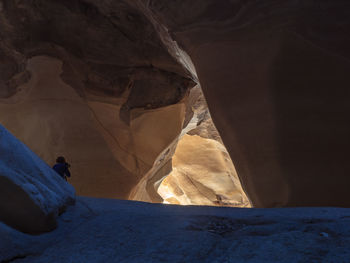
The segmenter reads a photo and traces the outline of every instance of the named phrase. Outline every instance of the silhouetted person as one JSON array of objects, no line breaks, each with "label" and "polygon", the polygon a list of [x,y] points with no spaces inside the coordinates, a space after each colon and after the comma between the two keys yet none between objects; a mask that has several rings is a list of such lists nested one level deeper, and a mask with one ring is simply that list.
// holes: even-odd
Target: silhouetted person
[{"label": "silhouetted person", "polygon": [[64,157],[60,156],[56,158],[56,163],[53,167],[53,168],[61,177],[67,181],[67,177],[70,177],[71,175],[69,170],[70,164],[67,163]]}]

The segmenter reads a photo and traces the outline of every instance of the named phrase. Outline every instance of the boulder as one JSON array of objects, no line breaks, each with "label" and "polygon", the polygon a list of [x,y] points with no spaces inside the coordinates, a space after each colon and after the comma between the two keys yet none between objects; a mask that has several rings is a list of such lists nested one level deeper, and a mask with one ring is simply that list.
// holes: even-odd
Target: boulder
[{"label": "boulder", "polygon": [[36,234],[52,230],[56,227],[56,217],[64,210],[66,206],[74,203],[75,197],[75,191],[73,187],[63,179],[50,167],[21,142],[12,135],[0,124],[0,220],[6,224],[23,232],[27,233]]}]

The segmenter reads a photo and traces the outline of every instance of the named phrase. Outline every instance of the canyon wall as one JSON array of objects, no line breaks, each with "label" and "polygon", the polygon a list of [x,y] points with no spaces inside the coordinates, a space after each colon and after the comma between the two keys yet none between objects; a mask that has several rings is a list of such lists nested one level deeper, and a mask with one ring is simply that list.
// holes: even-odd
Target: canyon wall
[{"label": "canyon wall", "polygon": [[[243,189],[255,207],[296,206],[350,206],[347,188],[349,182],[347,154],[350,128],[349,83],[350,62],[349,37],[350,19],[347,11],[350,7],[348,1],[278,1],[154,0],[144,1],[42,0],[20,1],[0,0],[0,122],[51,165],[57,155],[64,155],[72,164],[72,182],[78,194],[101,197],[130,198],[146,201],[190,204],[199,202],[250,203],[244,194],[235,195],[237,189]],[[184,176],[189,160],[202,162],[202,155],[190,156],[189,151],[212,155],[217,163],[224,163],[232,157],[235,168],[229,160],[223,169],[213,170],[216,164],[192,169],[216,176],[199,178],[196,173]],[[200,83],[208,103],[211,115],[222,137],[222,142],[204,108],[196,113],[199,94],[190,89]],[[220,180],[233,188],[215,187],[215,182]],[[184,183],[192,180],[194,188]],[[223,141],[227,149],[222,151]]]},{"label": "canyon wall", "polygon": [[240,1],[192,0],[176,1],[151,0],[146,5],[153,13],[153,17],[167,28],[172,37],[190,56],[195,67],[213,118],[234,163],[243,187],[255,207],[292,206],[350,206],[350,200],[347,187],[350,183],[348,155],[350,144],[348,137],[350,130],[350,95],[349,90],[350,54],[349,43],[350,17],[348,13],[350,3],[346,1]]},{"label": "canyon wall", "polygon": [[165,29],[153,19],[143,4],[137,1],[62,1],[54,0],[14,1],[2,0],[0,16],[1,33],[0,56],[0,122],[49,164],[53,165],[57,156],[63,155],[71,165],[72,176],[69,180],[79,195],[115,198],[128,198],[152,202],[164,202],[157,190],[162,181],[172,171],[172,160],[179,138],[194,116],[193,107],[201,92],[189,92],[198,80],[190,60],[171,39]]},{"label": "canyon wall", "polygon": [[[161,202],[169,204],[191,205],[231,206],[236,207],[250,207],[251,203],[244,192],[231,159],[211,118],[211,116],[200,86],[197,86],[191,89],[187,105],[191,107],[193,114],[187,125],[182,131],[172,148],[167,151],[167,158],[171,158],[155,176],[152,170],[135,186],[130,195],[130,199],[134,200],[154,202]],[[150,191],[150,189],[154,189],[157,193]],[[166,156],[160,156],[161,160]]]},{"label": "canyon wall", "polygon": [[77,190],[77,194],[97,197],[128,198],[130,191],[152,167],[154,174],[163,164],[163,160],[154,165],[159,155],[176,142],[184,124],[184,120],[190,118],[191,111],[186,102],[189,88],[195,85],[194,76],[170,54],[153,25],[133,2],[127,1],[22,1],[13,1],[1,0],[0,5],[1,42],[0,47],[0,122],[48,163],[52,165],[57,156],[62,155],[71,163],[72,177],[70,181]]}]

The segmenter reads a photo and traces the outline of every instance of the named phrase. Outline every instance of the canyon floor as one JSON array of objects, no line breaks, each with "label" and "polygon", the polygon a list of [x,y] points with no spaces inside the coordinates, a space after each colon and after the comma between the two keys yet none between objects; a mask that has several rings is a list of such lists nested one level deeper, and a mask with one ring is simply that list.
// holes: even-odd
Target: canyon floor
[{"label": "canyon floor", "polygon": [[195,206],[184,206],[153,204],[131,201],[78,197],[75,206],[69,207],[65,213],[60,216],[57,229],[45,234],[34,236],[21,233],[0,223],[0,262],[46,262],[85,262],[250,262],[350,262],[350,209],[338,208],[299,208],[265,209]]}]

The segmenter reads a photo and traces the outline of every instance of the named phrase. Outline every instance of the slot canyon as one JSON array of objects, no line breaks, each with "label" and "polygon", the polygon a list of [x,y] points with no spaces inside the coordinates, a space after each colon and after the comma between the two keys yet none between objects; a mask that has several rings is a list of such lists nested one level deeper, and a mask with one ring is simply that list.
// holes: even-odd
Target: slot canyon
[{"label": "slot canyon", "polygon": [[[229,213],[219,209],[243,209],[244,216],[264,216],[253,211],[267,211],[268,218],[281,217],[298,219],[299,214],[275,214],[267,209],[298,209],[302,207],[344,207],[344,218],[350,203],[349,187],[350,109],[350,2],[339,0],[331,1],[177,0],[0,0],[0,221],[22,234],[35,235],[70,229],[69,223],[81,212],[83,219],[116,211],[106,200],[114,200],[125,213],[129,211],[124,202],[132,201],[145,214],[143,203],[157,203],[150,211],[164,215],[190,214],[193,219],[205,212],[214,225]],[[59,156],[64,156],[70,164],[71,176],[66,184],[51,168]],[[2,245],[0,240],[0,262],[10,262],[8,258],[21,259],[12,248],[20,245]],[[198,226],[180,226],[170,218],[173,227],[199,232]],[[326,210],[320,224],[328,220],[333,210]],[[258,227],[259,221],[247,221],[250,228]],[[213,224],[198,218],[198,225],[204,226]],[[225,219],[232,233],[236,226]],[[197,261],[202,262],[235,262],[233,258],[226,261]],[[149,259],[143,262],[165,262]],[[127,262],[141,262],[135,258]],[[59,224],[68,225],[60,230]]]},{"label": "slot canyon", "polygon": [[[163,191],[177,192],[181,196],[166,201],[178,204],[203,204],[216,205],[225,203],[237,206],[248,206],[249,202],[243,191],[231,160],[212,121],[194,69],[189,58],[173,43],[167,44],[171,37],[164,30],[157,32],[155,23],[142,10],[141,4],[120,2],[111,6],[106,2],[97,7],[93,3],[77,1],[73,4],[60,1],[31,3],[25,2],[16,4],[4,1],[2,6],[8,10],[2,21],[9,28],[2,49],[3,56],[9,64],[4,64],[2,86],[2,94],[0,102],[1,115],[0,121],[6,128],[49,164],[54,164],[57,156],[64,155],[71,164],[72,177],[70,181],[78,195],[109,198],[118,198],[154,202],[164,202],[158,190],[165,178],[171,174]],[[172,156],[181,137],[187,141],[196,140],[191,145],[205,150],[210,140],[213,145],[192,168],[188,163],[186,168],[194,171],[189,175],[173,173]],[[209,156],[213,156],[213,162],[210,166],[196,169],[196,165],[204,166]],[[96,41],[106,37],[110,40],[97,45]],[[45,10],[57,10],[48,16]],[[28,35],[18,33],[24,30]],[[86,26],[89,30],[81,32]],[[18,20],[19,12],[22,18]]]}]

